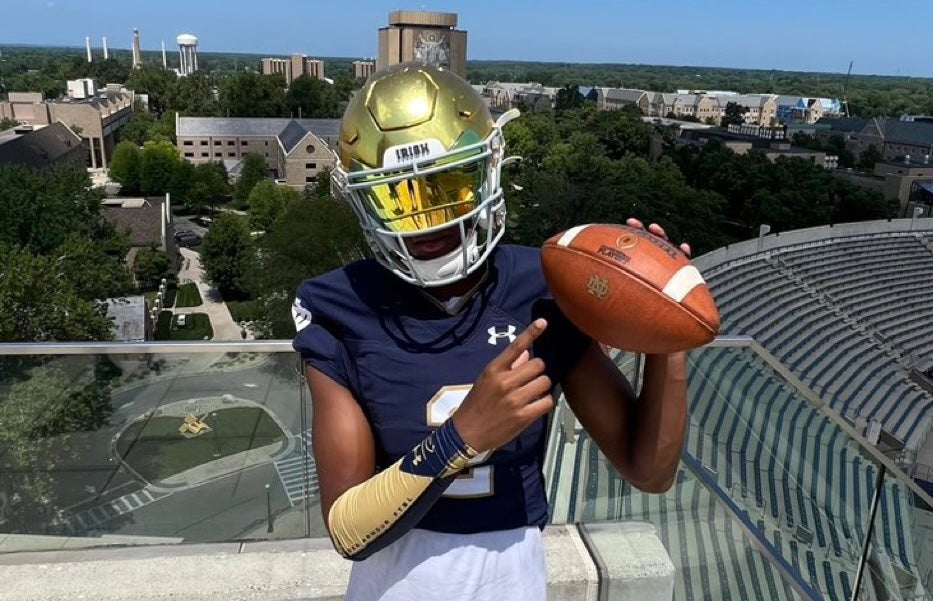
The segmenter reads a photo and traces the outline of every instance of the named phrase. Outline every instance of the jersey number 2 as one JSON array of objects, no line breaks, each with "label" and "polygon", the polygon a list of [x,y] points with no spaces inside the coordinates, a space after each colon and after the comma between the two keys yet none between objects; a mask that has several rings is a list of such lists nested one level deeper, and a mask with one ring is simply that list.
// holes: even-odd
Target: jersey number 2
[{"label": "jersey number 2", "polygon": [[[478,465],[487,459],[491,452],[485,451],[470,461],[471,467],[463,471],[446,490],[443,496],[453,498],[472,498],[489,496],[493,494],[493,465]],[[436,428],[442,425],[458,408],[471,388],[471,385],[449,385],[441,388],[426,405],[426,417],[428,426]]]}]

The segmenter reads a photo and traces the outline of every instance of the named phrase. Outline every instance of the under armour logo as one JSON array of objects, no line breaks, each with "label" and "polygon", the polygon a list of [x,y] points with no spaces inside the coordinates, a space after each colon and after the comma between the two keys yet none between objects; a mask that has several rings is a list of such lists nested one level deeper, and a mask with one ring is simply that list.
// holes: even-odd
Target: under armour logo
[{"label": "under armour logo", "polygon": [[498,339],[504,338],[508,338],[510,344],[512,342],[516,339],[515,333],[517,328],[513,325],[509,325],[504,331],[497,331],[497,327],[493,326],[489,327],[487,331],[489,335],[488,342],[489,344],[494,346],[498,344]]},{"label": "under armour logo", "polygon": [[291,311],[295,326],[297,331],[300,332],[312,322],[312,313],[306,308],[305,308],[302,302],[299,298],[295,298]]}]

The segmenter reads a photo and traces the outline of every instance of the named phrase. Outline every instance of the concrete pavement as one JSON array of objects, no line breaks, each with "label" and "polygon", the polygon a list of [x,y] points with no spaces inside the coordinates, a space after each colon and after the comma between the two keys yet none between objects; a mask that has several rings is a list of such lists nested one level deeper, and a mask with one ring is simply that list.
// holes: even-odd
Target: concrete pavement
[{"label": "concrete pavement", "polygon": [[185,313],[204,313],[208,315],[213,331],[213,340],[243,340],[241,328],[236,324],[226,304],[218,291],[206,282],[202,267],[199,253],[189,248],[180,248],[180,252],[183,258],[183,263],[178,275],[179,286],[189,282],[196,283],[202,299],[202,304],[196,307],[175,308],[171,309],[174,314]]}]

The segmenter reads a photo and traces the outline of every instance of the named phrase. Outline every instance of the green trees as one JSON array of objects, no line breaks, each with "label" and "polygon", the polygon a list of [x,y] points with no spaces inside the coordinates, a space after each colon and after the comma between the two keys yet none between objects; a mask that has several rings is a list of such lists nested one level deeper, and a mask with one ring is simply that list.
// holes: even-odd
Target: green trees
[{"label": "green trees", "polygon": [[166,193],[170,194],[174,205],[183,206],[192,211],[198,212],[209,206],[213,207],[226,201],[229,195],[229,187],[226,170],[221,162],[212,162],[193,165],[180,158],[174,145],[167,140],[146,142],[141,151],[133,142],[124,141],[117,145],[110,166],[111,177],[122,185],[122,195],[160,196]]},{"label": "green trees", "polygon": [[893,216],[890,207],[880,194],[858,189],[852,185],[835,179],[822,168],[805,159],[779,157],[773,163],[761,152],[751,152],[739,156],[717,141],[710,141],[701,149],[691,147],[683,148],[675,154],[676,162],[692,186],[720,194],[725,200],[725,216],[732,222],[744,227],[747,235],[751,235],[761,223],[768,223],[775,230],[789,230],[857,219],[881,219]]},{"label": "green trees", "polygon": [[286,205],[286,197],[301,196],[289,188],[282,188],[270,180],[266,179],[256,184],[253,188],[248,198],[249,218],[249,225],[252,231],[265,231],[271,228],[274,223],[284,213]]},{"label": "green trees", "polygon": [[110,383],[119,371],[107,357],[87,356],[83,357],[69,357],[68,361],[20,362],[12,366],[8,360],[0,368],[0,375],[7,386],[4,392],[4,402],[0,404],[0,445],[4,450],[4,492],[15,492],[17,497],[7,499],[4,530],[37,534],[63,534],[55,522],[63,504],[56,476],[59,472],[58,466],[85,452],[86,438],[75,434],[97,430],[106,424],[113,410],[110,398]]},{"label": "green trees", "polygon": [[139,194],[140,182],[141,158],[139,148],[135,141],[125,140],[116,145],[109,167],[111,179],[121,184],[121,193],[125,195],[134,195]]},{"label": "green trees", "polygon": [[745,123],[745,114],[749,111],[748,107],[742,106],[734,102],[728,102],[724,110],[724,115],[721,120],[721,124],[723,127],[727,127],[731,125],[741,125]]},{"label": "green trees", "polygon": [[224,80],[220,88],[220,102],[225,116],[234,117],[280,117],[287,116],[284,78],[277,75],[261,75],[251,72],[241,72]]},{"label": "green trees", "polygon": [[106,340],[111,338],[110,324],[94,301],[110,296],[125,294],[133,290],[132,280],[123,262],[128,245],[99,214],[101,194],[91,189],[87,174],[83,169],[63,168],[46,171],[36,171],[19,167],[1,166],[0,172],[0,225],[0,341],[61,340]]},{"label": "green trees", "polygon": [[142,289],[157,289],[162,279],[172,277],[173,271],[171,261],[169,257],[165,252],[155,249],[142,249],[137,254],[134,263],[134,273]]},{"label": "green trees", "polygon": [[110,167],[111,177],[122,185],[122,193],[129,195],[140,194],[146,196],[162,195],[171,190],[175,172],[180,168],[181,160],[174,145],[168,141],[146,141],[141,151],[133,142],[126,140],[117,145]]},{"label": "green trees", "polygon": [[306,278],[326,272],[369,255],[369,250],[350,206],[331,198],[328,191],[327,174],[323,173],[315,186],[308,188],[304,197],[288,199],[282,218],[278,219],[259,241],[259,252],[247,278],[249,290],[259,307],[263,317],[259,326],[263,336],[289,338],[294,336],[294,327],[290,314],[290,307],[298,284]]},{"label": "green trees", "polygon": [[120,138],[131,142],[140,147],[148,141],[166,141],[174,144],[175,138],[175,133],[174,129],[175,121],[174,113],[166,113],[160,118],[155,117],[152,113],[138,110],[133,113],[128,122],[119,132]]},{"label": "green trees", "polygon": [[140,159],[140,193],[145,196],[162,195],[168,190],[175,170],[181,161],[177,150],[170,142],[148,142],[144,145]]},{"label": "green trees", "polygon": [[52,254],[71,233],[78,233],[99,241],[105,240],[113,235],[101,217],[99,211],[102,194],[92,189],[88,175],[83,169],[59,168],[46,171],[36,171],[16,166],[0,166],[0,245],[21,246],[40,254]]},{"label": "green trees", "polygon": [[141,94],[147,94],[149,98],[149,109],[157,115],[162,115],[169,107],[168,93],[171,87],[176,84],[178,79],[174,73],[149,64],[144,64],[141,68],[130,71],[129,76],[125,79],[127,87]]},{"label": "green trees", "polygon": [[244,157],[242,166],[234,194],[234,205],[238,208],[246,208],[248,203],[249,196],[254,186],[261,181],[267,178],[268,168],[264,157],[260,154],[250,153]]},{"label": "green trees", "polygon": [[865,172],[872,173],[874,170],[875,164],[883,160],[883,156],[882,154],[875,145],[870,145],[859,154],[858,167]]},{"label": "green trees", "polygon": [[194,166],[190,178],[191,185],[185,196],[185,204],[189,210],[196,212],[202,211],[207,207],[212,207],[226,201],[230,192],[230,187],[228,183],[226,170],[221,162],[209,162]]},{"label": "green trees", "polygon": [[216,220],[205,236],[201,248],[201,262],[208,280],[216,287],[226,299],[231,300],[245,296],[247,290],[244,278],[253,260],[253,243],[247,223],[242,217],[232,214],[224,214]]},{"label": "green trees", "polygon": [[584,103],[584,97],[580,94],[578,86],[568,84],[557,91],[555,102],[555,110],[560,111],[570,110],[582,107]]},{"label": "green trees", "polygon": [[508,154],[519,154],[526,159],[503,175],[510,216],[506,237],[519,244],[539,245],[548,237],[573,225],[590,222],[623,222],[631,216],[664,224],[673,240],[688,240],[697,253],[719,246],[725,239],[718,227],[723,218],[724,202],[719,195],[695,190],[689,186],[671,159],[648,160],[649,141],[655,134],[651,126],[645,124],[635,110],[602,111],[580,109],[551,115],[546,114],[524,117],[506,127]]},{"label": "green trees", "polygon": [[286,94],[286,106],[288,115],[297,118],[338,118],[338,98],[337,91],[334,86],[316,78],[306,75],[302,75],[292,81]]},{"label": "green trees", "polygon": [[216,82],[211,75],[203,71],[198,71],[188,76],[178,78],[167,88],[165,98],[165,108],[186,116],[221,116],[225,114],[215,95]]},{"label": "green trees", "polygon": [[[50,256],[37,255],[25,249],[0,250],[0,334],[0,342],[111,340],[110,322],[96,304],[82,297],[74,286],[63,263]],[[93,271],[93,265],[84,265],[89,270]]]}]

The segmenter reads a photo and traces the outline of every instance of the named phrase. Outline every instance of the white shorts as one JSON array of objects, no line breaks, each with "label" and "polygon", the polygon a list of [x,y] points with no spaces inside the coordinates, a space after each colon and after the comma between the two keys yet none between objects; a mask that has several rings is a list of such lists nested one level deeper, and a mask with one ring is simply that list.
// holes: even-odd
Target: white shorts
[{"label": "white shorts", "polygon": [[413,529],[392,544],[362,561],[353,563],[345,601],[432,601],[546,601],[546,571],[541,532],[536,526],[516,529],[464,535]]}]

